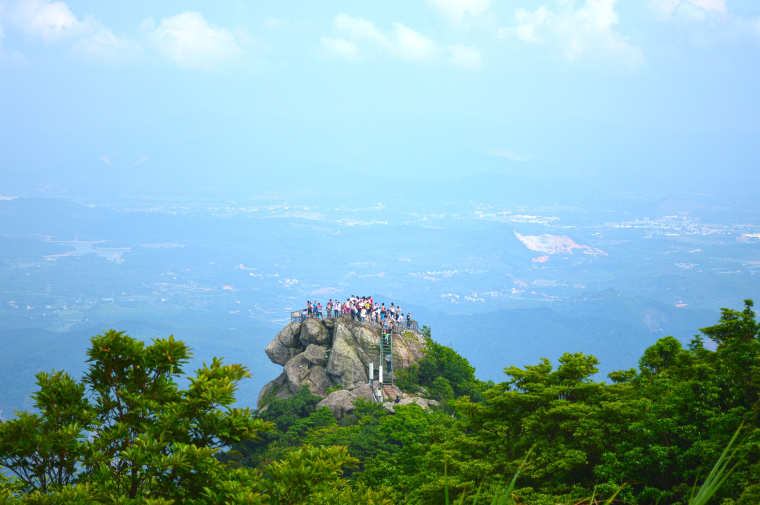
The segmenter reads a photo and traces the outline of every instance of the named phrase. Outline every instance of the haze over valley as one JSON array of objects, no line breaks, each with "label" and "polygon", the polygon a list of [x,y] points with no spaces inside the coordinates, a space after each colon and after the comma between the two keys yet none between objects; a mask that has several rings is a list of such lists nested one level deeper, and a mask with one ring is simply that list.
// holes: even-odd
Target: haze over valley
[{"label": "haze over valley", "polygon": [[747,210],[742,221],[730,222],[706,196],[699,207],[635,197],[614,208],[592,204],[518,205],[503,201],[426,204],[403,198],[361,204],[363,200],[336,194],[338,205],[267,197],[213,202],[132,200],[104,203],[63,198],[7,197],[1,201],[0,316],[3,341],[20,343],[5,348],[2,371],[7,390],[0,407],[6,413],[29,405],[27,398],[36,371],[70,366],[82,354],[91,336],[112,326],[145,339],[175,334],[195,347],[195,362],[208,361],[212,355],[235,356],[253,369],[253,379],[244,383],[240,401],[249,401],[276,372],[260,350],[308,299],[322,301],[363,293],[398,303],[431,328],[436,339],[457,349],[475,365],[482,379],[500,380],[505,361],[521,366],[571,350],[591,349],[600,358],[602,376],[612,370],[633,367],[644,348],[666,334],[688,342],[695,330],[715,319],[718,307],[736,305],[736,293],[752,293],[757,283],[760,222]]}]

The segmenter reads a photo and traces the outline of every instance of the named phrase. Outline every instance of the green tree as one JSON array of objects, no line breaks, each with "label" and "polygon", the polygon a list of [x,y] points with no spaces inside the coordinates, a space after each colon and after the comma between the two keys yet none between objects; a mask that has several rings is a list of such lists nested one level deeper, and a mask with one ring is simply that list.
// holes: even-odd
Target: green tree
[{"label": "green tree", "polygon": [[281,460],[273,462],[266,467],[266,475],[271,479],[267,487],[273,504],[294,504],[309,503],[309,496],[316,493],[331,496],[341,489],[349,485],[347,480],[343,477],[344,470],[354,468],[358,465],[358,460],[350,455],[345,447],[340,446],[322,447],[305,446],[288,452]]},{"label": "green tree", "polygon": [[322,398],[311,394],[308,388],[304,387],[289,398],[279,398],[272,392],[263,398],[262,407],[256,414],[258,418],[273,424],[275,430],[263,434],[260,438],[253,440],[247,440],[234,444],[220,457],[225,461],[249,467],[255,467],[262,463],[278,459],[290,448],[298,446],[303,442],[299,439],[309,428],[335,422],[334,418],[327,408],[316,414],[316,405]]},{"label": "green tree", "polygon": [[88,354],[89,367],[81,384],[60,372],[38,375],[39,390],[34,396],[39,414],[18,413],[17,418],[0,424],[0,464],[19,477],[25,501],[32,503],[55,503],[63,496],[80,493],[102,502],[125,503],[257,503],[262,500],[261,479],[256,471],[242,468],[232,469],[217,458],[218,451],[229,444],[255,438],[271,428],[270,424],[254,417],[248,409],[231,408],[237,383],[250,374],[242,365],[224,365],[216,358],[198,370],[186,389],[181,389],[176,382],[183,374],[190,352],[185,344],[173,338],[158,339],[148,346],[120,332],[111,330],[92,338]]},{"label": "green tree", "polygon": [[745,307],[741,312],[725,308],[721,309],[721,317],[719,323],[702,329],[702,333],[718,343],[714,363],[725,403],[740,406],[747,410],[748,421],[757,425],[760,418],[760,322],[756,321],[752,300],[745,300]]},{"label": "green tree", "polygon": [[17,484],[20,490],[28,492],[38,490],[44,493],[51,488],[59,488],[75,481],[78,470],[77,465],[82,463],[88,451],[85,434],[94,427],[95,413],[84,396],[85,388],[65,373],[54,371],[50,374],[42,372],[37,375],[38,392],[32,395],[37,413],[18,412],[16,418],[0,423],[0,466],[5,467],[18,478]]},{"label": "green tree", "polygon": [[323,426],[316,426],[305,434],[302,439],[303,443],[321,447],[343,446],[347,448],[350,455],[358,460],[358,466],[345,472],[352,482],[352,493],[361,493],[361,488],[382,491],[379,496],[396,503],[406,503],[415,488],[430,477],[420,472],[428,447],[430,431],[453,423],[452,417],[439,410],[425,410],[414,404],[403,406],[397,405],[393,413],[374,403],[357,401],[351,423],[345,424],[330,423]]},{"label": "green tree", "polygon": [[676,338],[666,337],[647,349],[640,361],[640,374],[625,377],[634,390],[624,406],[635,412],[625,433],[612,450],[606,451],[602,463],[595,470],[600,479],[614,478],[631,483],[631,489],[641,504],[678,502],[688,496],[690,484],[703,477],[706,470],[718,457],[736,428],[743,422],[750,429],[738,446],[738,469],[719,493],[720,498],[747,500],[760,486],[756,476],[760,473],[760,447],[757,426],[760,349],[758,327],[750,300],[746,300],[744,311],[722,308],[720,322],[701,330],[705,336],[718,343],[714,352],[705,348],[703,336],[695,337],[688,348],[684,348]]},{"label": "green tree", "polygon": [[465,395],[477,400],[482,399],[482,391],[485,385],[475,378],[475,370],[466,359],[453,350],[434,341],[430,336],[430,330],[425,326],[423,332],[426,336],[426,352],[424,357],[417,363],[408,368],[397,371],[397,384],[403,389],[409,391],[415,391],[421,386],[426,389],[435,399],[446,400]]}]

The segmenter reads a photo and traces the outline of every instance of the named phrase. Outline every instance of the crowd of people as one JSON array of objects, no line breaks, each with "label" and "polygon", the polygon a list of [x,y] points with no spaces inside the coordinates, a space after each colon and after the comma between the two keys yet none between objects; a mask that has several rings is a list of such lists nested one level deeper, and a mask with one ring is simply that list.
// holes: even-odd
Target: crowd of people
[{"label": "crowd of people", "polygon": [[411,328],[416,324],[412,319],[411,312],[404,313],[401,306],[391,303],[388,307],[384,302],[380,303],[375,302],[371,296],[358,297],[353,294],[344,301],[330,299],[324,307],[320,301],[307,300],[306,308],[302,310],[300,316],[301,320],[308,318],[324,319],[329,318],[338,318],[344,316],[360,322],[368,322],[373,325],[380,326],[384,329],[405,328]]}]

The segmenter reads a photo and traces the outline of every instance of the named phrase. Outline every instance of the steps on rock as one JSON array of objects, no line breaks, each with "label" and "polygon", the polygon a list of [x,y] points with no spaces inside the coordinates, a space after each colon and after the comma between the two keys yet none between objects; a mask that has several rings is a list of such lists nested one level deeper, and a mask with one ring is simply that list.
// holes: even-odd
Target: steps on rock
[{"label": "steps on rock", "polygon": [[386,399],[393,400],[395,399],[396,394],[394,388],[390,385],[383,385],[383,395]]}]

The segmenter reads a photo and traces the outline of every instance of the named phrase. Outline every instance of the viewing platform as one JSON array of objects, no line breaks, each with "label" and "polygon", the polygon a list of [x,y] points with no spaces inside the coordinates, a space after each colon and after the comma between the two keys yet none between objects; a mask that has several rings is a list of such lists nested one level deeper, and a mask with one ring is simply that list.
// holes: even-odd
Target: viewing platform
[{"label": "viewing platform", "polygon": [[420,333],[420,326],[416,320],[411,320],[407,323],[406,321],[401,322],[379,321],[369,317],[359,317],[361,316],[352,317],[350,313],[343,313],[336,317],[334,314],[326,314],[322,316],[304,314],[304,311],[294,311],[290,313],[290,322],[302,322],[308,319],[325,320],[343,320],[350,321],[381,331],[384,329],[388,330],[392,333],[397,334],[407,331]]}]

